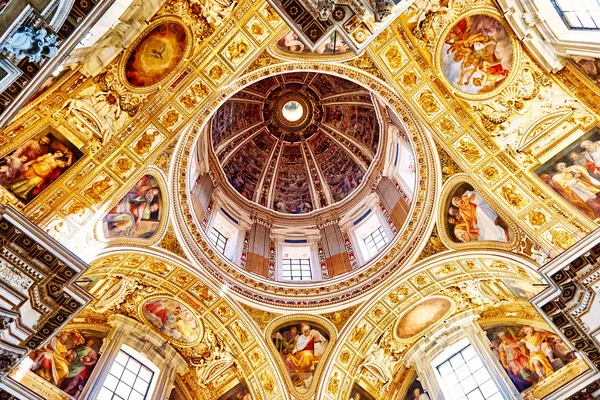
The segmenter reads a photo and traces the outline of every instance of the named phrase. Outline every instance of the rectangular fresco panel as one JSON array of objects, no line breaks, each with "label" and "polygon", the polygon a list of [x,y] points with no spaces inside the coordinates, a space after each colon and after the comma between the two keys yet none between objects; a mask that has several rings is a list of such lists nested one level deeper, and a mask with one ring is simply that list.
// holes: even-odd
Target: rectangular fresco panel
[{"label": "rectangular fresco panel", "polygon": [[0,159],[0,184],[9,191],[22,202],[26,204],[34,199],[57,179],[77,161],[84,155],[76,146],[57,132],[44,132],[25,142],[11,153]]},{"label": "rectangular fresco panel", "polygon": [[560,196],[583,213],[592,219],[600,218],[600,199],[598,195],[600,191],[600,130],[596,128],[577,139],[556,155],[536,169],[536,174]]},{"label": "rectangular fresco panel", "polygon": [[518,391],[522,392],[533,386],[544,379],[549,377],[572,361],[576,359],[574,352],[564,343],[559,336],[546,330],[526,325],[518,325],[504,325],[486,329],[486,334],[491,343],[492,351],[504,368],[506,373]]},{"label": "rectangular fresco panel", "polygon": [[71,331],[62,331],[41,349],[33,351],[22,363],[11,377],[46,399],[63,399],[68,398],[65,393],[73,398],[78,399],[86,385],[94,369],[100,358],[99,350],[102,345],[105,334],[86,330],[73,330]]},{"label": "rectangular fresco panel", "polygon": [[528,301],[540,292],[546,287],[542,286],[533,286],[531,283],[519,280],[511,279],[501,279],[504,285],[508,288],[510,292],[520,300]]}]

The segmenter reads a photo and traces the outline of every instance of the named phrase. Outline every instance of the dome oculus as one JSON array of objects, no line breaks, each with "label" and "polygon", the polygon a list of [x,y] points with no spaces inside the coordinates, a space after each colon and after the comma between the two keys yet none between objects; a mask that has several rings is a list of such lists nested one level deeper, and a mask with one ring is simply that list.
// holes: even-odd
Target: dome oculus
[{"label": "dome oculus", "polygon": [[292,122],[298,121],[304,115],[304,110],[301,104],[296,101],[292,100],[285,103],[281,111],[284,118],[289,121]]},{"label": "dome oculus", "polygon": [[362,182],[378,151],[381,125],[376,112],[376,106],[368,90],[346,79],[322,73],[294,72],[269,77],[255,83],[238,92],[218,109],[210,124],[213,149],[225,176],[233,188],[246,199],[283,214],[304,214],[342,201],[353,193]]}]

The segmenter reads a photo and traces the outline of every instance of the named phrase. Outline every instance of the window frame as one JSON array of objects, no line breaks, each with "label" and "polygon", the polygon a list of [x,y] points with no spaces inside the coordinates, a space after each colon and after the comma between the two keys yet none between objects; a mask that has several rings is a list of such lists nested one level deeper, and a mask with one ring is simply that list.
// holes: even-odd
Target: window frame
[{"label": "window frame", "polygon": [[[558,2],[557,0],[549,0],[566,26],[569,30],[582,31],[600,31],[600,21],[597,23],[590,14],[591,9],[587,8],[584,10],[564,10]],[[581,27],[576,27],[571,25],[569,19],[565,13],[574,13],[577,19],[581,24],[581,20],[578,14],[583,12],[588,14],[593,23],[594,23],[595,27],[587,27],[583,26],[583,22]],[[598,12],[600,12],[600,0],[592,0],[597,2],[599,6]]]},{"label": "window frame", "polygon": [[[131,353],[126,346],[122,346],[111,362],[108,369],[107,374],[102,383],[100,390],[95,399],[100,400],[100,396],[102,396],[102,400],[106,400],[104,389],[112,394],[110,400],[115,399],[120,400],[124,398],[116,392],[121,383],[130,388],[130,392],[125,400],[129,400],[133,391],[140,395],[144,400],[151,399],[154,387],[154,383],[157,377],[159,372]],[[137,373],[135,373],[133,384],[126,383],[123,379],[123,373],[127,371],[134,375],[134,372],[127,367],[131,359],[139,364],[139,369]],[[138,380],[139,377],[146,384],[145,393],[142,393],[135,387]],[[117,380],[114,389],[111,389],[106,385],[107,381],[111,376]],[[124,369],[121,372],[120,376],[113,375],[113,368],[116,364]],[[142,369],[150,373],[149,381],[147,381],[142,377],[139,376]],[[117,360],[121,353],[128,357],[124,365]]]},{"label": "window frame", "polygon": [[[446,357],[444,361],[438,363],[434,368],[436,374],[441,384],[440,387],[443,393],[447,391],[451,391],[458,386],[460,387],[464,394],[464,396],[459,400],[467,400],[469,394],[470,394],[477,390],[484,399],[489,400],[497,398],[502,399],[503,397],[502,388],[499,387],[492,374],[487,367],[482,357],[477,351],[475,346],[468,340],[465,345],[458,350]],[[456,368],[454,366],[451,360],[458,356],[461,357],[469,372],[469,375],[461,379],[456,372],[462,365]],[[457,379],[457,383],[450,387],[448,382],[440,369],[445,364],[449,365]],[[481,387],[491,381],[496,391],[496,392],[487,397],[482,393]],[[470,377],[473,379],[476,385],[476,386],[467,393],[462,386],[462,382],[463,382]],[[478,383],[474,375],[481,370],[485,371],[488,377],[488,379],[481,383]],[[476,358],[478,359],[481,365],[476,371],[471,371],[468,362]],[[465,356],[462,353],[470,347],[475,355],[467,360]]]},{"label": "window frame", "polygon": [[[389,242],[389,239],[381,223],[376,229],[363,238],[363,241],[365,245],[369,259],[373,258],[383,250]],[[372,245],[369,244],[369,241],[372,242]],[[378,240],[379,237],[382,240]]]},{"label": "window frame", "polygon": [[[312,281],[314,280],[313,276],[312,265],[310,257],[308,258],[282,258],[281,265],[281,269],[282,279],[286,281],[295,282],[301,282]],[[296,271],[300,273],[299,279],[294,279],[294,261],[298,261],[298,271]],[[290,275],[288,279],[285,275],[286,269],[286,261],[290,262],[289,263],[289,269]],[[308,272],[308,279],[303,279],[303,272]],[[307,268],[302,268],[307,266]]]},{"label": "window frame", "polygon": [[[214,247],[217,250],[224,256],[226,256],[227,243],[228,243],[229,238],[226,237],[223,233],[219,231],[216,227],[212,226],[210,231],[209,234],[209,238],[211,243]],[[222,240],[220,239],[224,239],[222,249],[219,245],[219,244]],[[213,242],[213,237],[216,237],[214,241]],[[213,233],[216,232],[216,235]]]}]

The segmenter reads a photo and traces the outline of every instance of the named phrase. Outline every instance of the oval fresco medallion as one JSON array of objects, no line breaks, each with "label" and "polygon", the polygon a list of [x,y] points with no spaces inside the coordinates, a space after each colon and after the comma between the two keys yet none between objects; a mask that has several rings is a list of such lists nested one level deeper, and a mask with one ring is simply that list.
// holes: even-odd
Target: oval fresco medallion
[{"label": "oval fresco medallion", "polygon": [[164,297],[158,297],[145,302],[140,306],[140,311],[147,323],[157,330],[164,336],[178,344],[183,345],[193,345],[199,341],[201,337],[201,327],[197,318],[188,307],[176,300]]},{"label": "oval fresco medallion", "polygon": [[409,339],[419,334],[433,325],[446,316],[452,307],[451,301],[444,297],[434,297],[423,301],[419,303],[412,308],[401,317],[396,326],[396,334],[399,339]]},{"label": "oval fresco medallion", "polygon": [[177,23],[171,22],[165,22],[160,24],[148,32],[136,46],[130,54],[127,60],[125,68],[125,76],[128,83],[135,87],[147,87],[155,85],[167,77],[177,66],[184,56],[185,51],[188,38],[185,30],[183,26]]},{"label": "oval fresco medallion", "polygon": [[475,14],[461,19],[446,34],[441,51],[441,67],[444,75],[455,89],[470,95],[483,95],[494,91],[507,81],[513,67],[514,51],[512,41],[508,33],[500,21],[488,15]]}]

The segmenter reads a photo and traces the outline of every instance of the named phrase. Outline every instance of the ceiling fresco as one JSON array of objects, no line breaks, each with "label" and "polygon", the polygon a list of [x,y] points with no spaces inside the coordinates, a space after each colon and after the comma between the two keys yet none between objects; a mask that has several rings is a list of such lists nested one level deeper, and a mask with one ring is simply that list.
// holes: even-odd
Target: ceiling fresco
[{"label": "ceiling fresco", "polygon": [[[576,322],[555,327],[529,302],[550,288],[538,271],[596,230],[600,221],[600,155],[599,63],[597,59],[569,61],[561,71],[546,71],[522,45],[496,4],[485,0],[415,2],[376,35],[356,20],[351,40],[370,39],[365,52],[354,53],[347,42],[325,32],[311,52],[267,1],[248,2],[168,0],[153,18],[135,28],[136,44],[119,50],[97,76],[86,76],[75,66],[29,103],[0,134],[0,203],[12,205],[91,266],[80,284],[96,298],[57,340],[72,351],[76,340],[96,338],[89,351],[99,364],[104,358],[100,347],[116,318],[127,318],[150,337],[158,338],[156,349],[168,348],[184,360],[184,369],[174,373],[172,400],[291,400],[391,400],[426,395],[435,400],[436,385],[428,357],[463,334],[476,339],[496,378],[514,396],[569,398],[558,391],[565,382],[592,381],[590,342],[583,342],[574,358],[566,339],[581,340]],[[325,229],[344,221],[350,228],[359,217],[352,208],[362,201],[373,210],[383,207],[376,198],[378,184],[386,178],[399,187],[398,196],[408,199],[403,222],[383,252],[361,266],[355,259],[347,272],[317,281],[289,283],[256,273],[216,252],[204,229],[225,203],[240,228],[239,254],[248,254],[251,227],[266,230],[264,265],[275,265],[277,235],[305,229],[319,241]],[[72,376],[54,380],[47,370],[22,367],[24,382],[52,393],[53,398],[80,397]],[[535,351],[530,344],[544,337],[547,364],[502,366],[501,347],[506,353],[516,340]],[[410,195],[395,179],[402,173],[393,156],[403,144],[411,151],[414,188]],[[340,228],[340,247],[354,255],[349,232]],[[309,346],[303,355],[293,351],[297,344]],[[194,197],[199,187],[210,199]],[[317,246],[317,267],[325,256]]]},{"label": "ceiling fresco", "polygon": [[[246,199],[268,205],[271,209],[284,214],[304,214],[340,201],[349,196],[360,184],[378,150],[381,124],[370,93],[359,85],[333,75],[314,73],[289,73],[263,79],[246,87],[222,105],[212,120],[212,143],[229,183]],[[271,162],[269,169],[275,170],[275,179],[267,180],[273,187],[264,187],[266,165]],[[326,203],[321,202],[322,196],[316,193],[317,187],[327,190]],[[285,117],[290,108],[298,112],[297,118]],[[318,166],[315,173],[308,172],[312,165]],[[302,147],[300,143],[307,143],[309,147]],[[353,104],[357,100],[361,101],[360,105]]]}]

